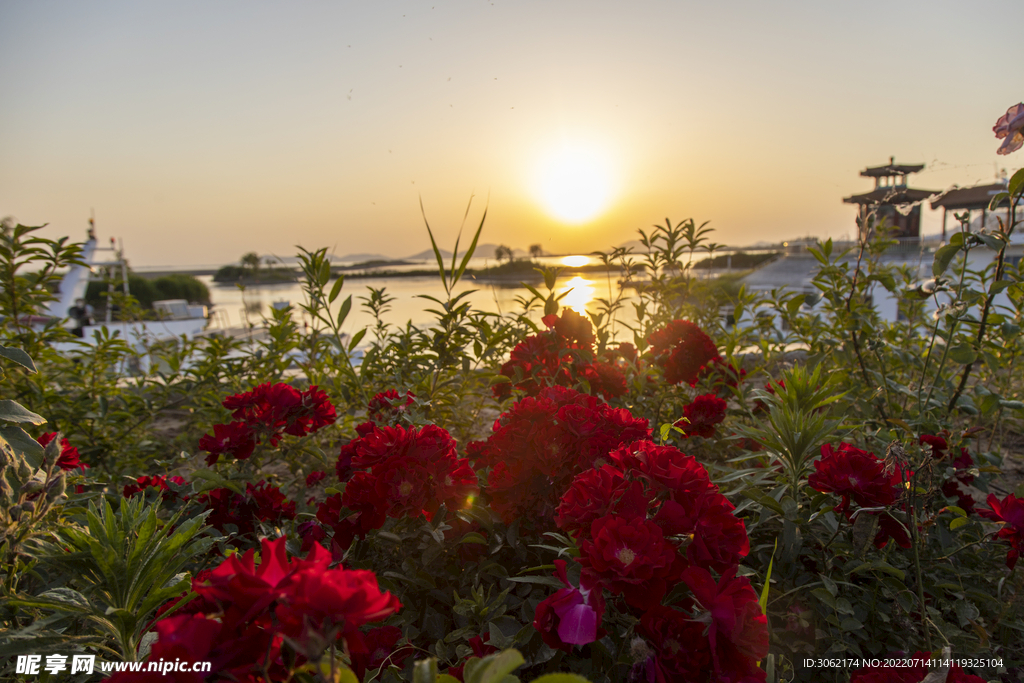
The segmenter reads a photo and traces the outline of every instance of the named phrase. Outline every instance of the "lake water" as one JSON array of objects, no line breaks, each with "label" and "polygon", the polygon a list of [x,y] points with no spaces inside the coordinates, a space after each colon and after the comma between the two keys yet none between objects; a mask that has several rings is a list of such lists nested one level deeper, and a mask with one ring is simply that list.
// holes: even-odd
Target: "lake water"
[{"label": "lake water", "polygon": [[[444,301],[445,293],[439,277],[371,277],[346,279],[340,295],[332,307],[335,313],[348,295],[352,294],[353,304],[342,330],[350,334],[373,323],[372,317],[361,304],[360,297],[369,297],[368,288],[383,288],[395,299],[384,321],[403,326],[408,320],[418,326],[429,326],[437,318],[425,310],[437,306],[422,296],[428,295]],[[244,290],[233,284],[229,285],[214,283],[211,276],[199,276],[211,291],[213,322],[218,327],[246,327],[247,320],[257,325],[277,301],[291,303],[298,321],[306,315],[297,308],[305,299],[300,283],[248,286]],[[607,278],[603,273],[563,276],[556,279],[555,290],[560,294],[569,292],[560,303],[581,313],[599,310],[595,299],[618,295],[618,273],[612,271]],[[457,286],[456,292],[476,290],[467,298],[477,310],[505,314],[523,311],[518,299],[528,299],[532,294],[522,285],[499,285],[466,279]],[[619,313],[619,320],[629,322],[636,319],[629,304]],[[578,256],[572,263],[576,265],[593,262],[590,257]],[[632,335],[620,326],[618,338],[629,339]],[[488,262],[470,264],[477,268],[496,264],[493,260]],[[418,270],[437,265],[428,263],[415,266]],[[547,293],[542,282],[536,288],[543,294]],[[557,266],[562,257],[549,259]],[[538,310],[533,317],[538,321],[541,314]]]}]

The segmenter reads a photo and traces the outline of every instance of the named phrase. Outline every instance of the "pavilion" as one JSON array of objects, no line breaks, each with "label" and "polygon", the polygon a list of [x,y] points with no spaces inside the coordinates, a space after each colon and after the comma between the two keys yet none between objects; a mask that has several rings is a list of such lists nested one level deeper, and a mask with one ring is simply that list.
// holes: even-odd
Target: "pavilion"
[{"label": "pavilion", "polygon": [[844,198],[843,202],[861,205],[862,210],[874,212],[876,218],[879,222],[884,219],[893,227],[892,235],[902,243],[909,242],[918,242],[920,238],[920,204],[938,192],[907,187],[907,175],[921,171],[924,164],[896,164],[894,157],[890,157],[890,164],[867,168],[860,172],[860,176],[874,178],[876,187],[870,192]]}]

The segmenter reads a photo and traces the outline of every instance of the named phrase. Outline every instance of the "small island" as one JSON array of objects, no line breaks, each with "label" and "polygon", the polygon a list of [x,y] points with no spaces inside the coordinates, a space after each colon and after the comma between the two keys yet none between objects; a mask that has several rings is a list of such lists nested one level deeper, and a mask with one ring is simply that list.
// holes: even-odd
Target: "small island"
[{"label": "small island", "polygon": [[249,252],[241,257],[238,265],[226,265],[220,268],[213,276],[213,281],[220,284],[237,283],[246,285],[253,284],[270,284],[296,282],[299,272],[291,268],[280,266],[273,266],[277,261],[270,257],[263,259],[254,252]]}]

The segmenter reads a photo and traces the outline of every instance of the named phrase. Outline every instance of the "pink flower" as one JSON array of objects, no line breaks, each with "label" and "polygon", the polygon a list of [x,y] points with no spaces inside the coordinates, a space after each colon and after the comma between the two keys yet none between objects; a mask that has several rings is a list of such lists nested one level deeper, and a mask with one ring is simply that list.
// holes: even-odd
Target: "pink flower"
[{"label": "pink flower", "polygon": [[1003,141],[996,154],[1006,155],[1018,150],[1024,145],[1024,103],[1019,103],[1010,107],[1004,115],[998,119],[993,129],[997,138]]},{"label": "pink flower", "polygon": [[[604,631],[599,628],[605,608],[601,587],[587,585],[587,581],[581,578],[581,585],[578,589],[570,583],[567,577],[566,562],[562,560],[555,560],[556,570],[555,574],[566,587],[547,598],[538,605],[535,614],[534,627],[540,632],[544,642],[554,649],[570,650],[569,645],[584,645],[595,641],[604,635]],[[557,629],[554,625],[557,617]]]}]

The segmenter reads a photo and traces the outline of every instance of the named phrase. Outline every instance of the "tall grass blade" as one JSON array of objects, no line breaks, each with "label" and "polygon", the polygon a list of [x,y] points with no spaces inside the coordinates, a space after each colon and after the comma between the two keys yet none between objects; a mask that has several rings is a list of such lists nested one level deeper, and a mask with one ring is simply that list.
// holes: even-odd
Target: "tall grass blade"
[{"label": "tall grass blade", "polygon": [[442,280],[442,283],[447,293],[450,288],[448,283],[447,276],[442,256],[428,222],[422,200],[420,196],[420,205],[421,211],[431,242],[432,248],[436,258]]}]

